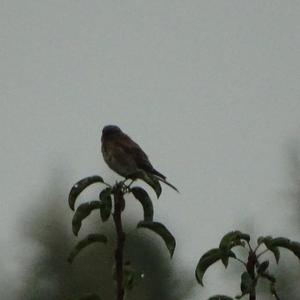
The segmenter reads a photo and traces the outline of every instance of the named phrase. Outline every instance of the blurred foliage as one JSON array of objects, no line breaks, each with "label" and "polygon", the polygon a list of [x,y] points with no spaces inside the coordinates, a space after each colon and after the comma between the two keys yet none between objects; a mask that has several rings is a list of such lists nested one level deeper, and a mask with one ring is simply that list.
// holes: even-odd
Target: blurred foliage
[{"label": "blurred foliage", "polygon": [[[111,279],[113,261],[112,248],[95,245],[80,254],[74,264],[70,265],[67,261],[70,250],[75,246],[76,242],[70,231],[69,221],[72,217],[65,204],[65,191],[61,193],[61,182],[56,181],[48,183],[52,190],[46,190],[39,198],[41,203],[25,213],[22,228],[24,238],[31,241],[33,246],[38,248],[37,255],[33,254],[34,258],[31,264],[26,269],[26,275],[20,283],[23,287],[17,299],[32,300],[69,300],[80,299],[81,295],[87,295],[92,299],[94,292],[99,292],[103,299],[114,299],[114,285]],[[185,272],[173,266],[161,245],[161,241],[149,233],[145,235],[135,230],[126,240],[126,257],[134,267],[140,270],[145,276],[138,286],[129,293],[127,300],[133,299],[146,300],[150,299],[171,300],[187,299],[193,285],[188,280]],[[280,300],[300,299],[300,268],[295,265],[293,257],[288,255],[282,255],[277,270],[268,265],[272,274],[276,277]],[[284,220],[300,228],[300,156],[297,151],[290,151],[291,171],[293,183],[291,194],[293,198],[295,216],[294,220]],[[93,207],[89,207],[90,211],[83,209],[83,214],[91,214],[93,221],[89,228],[99,230],[107,236],[109,240],[114,240],[116,234],[107,226],[99,225],[98,214],[94,217]],[[9,296],[9,291],[13,290],[15,282],[8,279],[2,282],[1,291],[1,296]],[[145,219],[153,220],[153,207],[147,201],[141,202],[145,213]],[[273,299],[263,292],[266,282],[261,282],[259,289],[260,299]],[[225,256],[221,254],[218,258],[225,266],[231,256],[229,251]],[[279,258],[277,250],[272,251],[267,259],[272,257]],[[218,295],[209,299],[230,299],[230,297]],[[133,220],[127,220],[124,228],[131,227]],[[267,264],[265,260],[260,268],[265,268]],[[79,215],[79,219],[85,218]],[[246,281],[245,277],[241,283]]]},{"label": "blurred foliage", "polygon": [[[229,258],[237,261],[242,264],[244,271],[241,275],[241,279],[240,286],[241,294],[235,297],[235,299],[240,299],[245,296],[249,296],[249,300],[255,300],[257,293],[257,283],[262,280],[265,280],[269,282],[269,290],[271,295],[278,300],[280,299],[277,290],[276,284],[277,280],[275,276],[269,272],[269,267],[270,263],[265,257],[268,252],[272,253],[278,265],[280,258],[280,249],[288,250],[300,260],[300,243],[288,239],[283,237],[273,238],[271,236],[259,237],[255,246],[250,244],[250,235],[237,231],[231,231],[223,236],[218,247],[208,251],[200,258],[195,271],[196,280],[203,286],[203,277],[208,268],[218,261],[222,261],[223,264],[227,269]],[[237,257],[235,252],[231,250],[237,246],[245,248],[248,252],[248,256],[246,260]],[[213,299],[234,299],[229,297],[220,295],[210,298]]]},{"label": "blurred foliage", "polygon": [[[33,245],[38,245],[38,254],[27,269],[23,284],[23,288],[18,298],[24,300],[68,300],[79,299],[83,295],[94,297],[93,293],[99,293],[102,299],[113,299],[115,291],[114,283],[112,279],[113,267],[113,248],[108,245],[104,247],[101,243],[90,246],[79,254],[76,260],[72,265],[67,262],[68,255],[76,243],[71,233],[69,222],[72,218],[65,204],[64,194],[54,191],[46,191],[34,213],[30,210],[24,218],[27,224],[23,224],[24,238],[31,240]],[[174,266],[165,250],[161,245],[161,240],[155,237],[150,233],[144,233],[137,229],[128,236],[126,242],[125,257],[135,269],[143,273],[144,279],[128,294],[127,299],[153,300],[151,299],[174,300],[186,299],[192,285],[185,278],[183,270],[179,270]],[[84,230],[103,233],[107,236],[108,240],[115,241],[114,227],[110,219],[105,225],[101,224],[99,213],[91,212],[91,222],[86,222]],[[124,225],[125,229],[132,228],[131,221],[127,220]]]}]

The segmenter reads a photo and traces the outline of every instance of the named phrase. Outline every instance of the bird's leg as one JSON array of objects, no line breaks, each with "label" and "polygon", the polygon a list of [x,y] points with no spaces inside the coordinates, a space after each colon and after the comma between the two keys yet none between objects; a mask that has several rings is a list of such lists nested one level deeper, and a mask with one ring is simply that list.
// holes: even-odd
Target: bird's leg
[{"label": "bird's leg", "polygon": [[126,178],[119,183],[121,184],[123,193],[126,193],[128,190],[126,182],[128,179],[129,178]]},{"label": "bird's leg", "polygon": [[128,190],[129,189],[131,185],[132,185],[135,180],[136,179],[131,179],[131,183],[130,181],[129,185],[127,185]]},{"label": "bird's leg", "polygon": [[130,178],[126,178],[123,180],[123,184],[126,185],[126,181]]},{"label": "bird's leg", "polygon": [[[130,187],[132,184],[136,179],[135,179],[128,177],[126,179],[122,181],[123,187],[124,187],[123,192],[125,193],[129,192],[130,188]],[[128,180],[130,180],[132,181],[128,184],[126,184],[127,179]]]}]

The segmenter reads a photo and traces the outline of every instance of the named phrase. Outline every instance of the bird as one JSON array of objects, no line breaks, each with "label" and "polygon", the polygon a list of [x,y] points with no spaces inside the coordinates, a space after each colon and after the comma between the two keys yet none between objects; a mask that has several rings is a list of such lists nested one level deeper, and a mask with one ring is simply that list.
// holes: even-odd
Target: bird
[{"label": "bird", "polygon": [[140,179],[151,185],[153,183],[160,181],[164,183],[176,191],[179,192],[177,188],[166,180],[166,176],[155,169],[152,165],[147,155],[138,144],[134,141],[117,126],[115,125],[108,125],[103,127],[101,139],[101,150],[104,160],[109,167],[114,171],[125,178],[129,178],[133,180]]}]

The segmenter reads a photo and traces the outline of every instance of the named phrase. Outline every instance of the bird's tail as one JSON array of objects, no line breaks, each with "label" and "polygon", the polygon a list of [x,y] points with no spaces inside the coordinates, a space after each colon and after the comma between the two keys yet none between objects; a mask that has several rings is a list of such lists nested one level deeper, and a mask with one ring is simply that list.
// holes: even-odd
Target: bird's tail
[{"label": "bird's tail", "polygon": [[144,171],[148,172],[146,173],[150,173],[150,174],[155,176],[156,177],[163,178],[161,179],[166,179],[166,176],[159,172],[155,169],[151,166],[153,165],[144,165],[143,167]]},{"label": "bird's tail", "polygon": [[179,191],[175,186],[170,183],[164,178],[157,176],[155,176],[158,180],[164,183],[173,189],[177,192],[179,193]]},{"label": "bird's tail", "polygon": [[128,178],[131,178],[132,180],[141,179],[144,181],[154,189],[158,197],[160,196],[161,192],[161,187],[159,181],[160,181],[164,183],[179,193],[178,189],[173,185],[167,181],[165,176],[155,170],[156,172],[156,174],[150,174],[146,172],[142,171],[129,175]]}]

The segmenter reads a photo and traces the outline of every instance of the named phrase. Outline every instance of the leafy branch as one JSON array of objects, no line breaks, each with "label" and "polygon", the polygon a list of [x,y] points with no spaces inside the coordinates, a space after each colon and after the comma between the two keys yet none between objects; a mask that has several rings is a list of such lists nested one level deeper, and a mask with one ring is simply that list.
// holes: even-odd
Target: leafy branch
[{"label": "leafy branch", "polygon": [[[122,214],[125,209],[125,194],[132,194],[137,201],[142,205],[144,218],[137,224],[137,228],[142,228],[150,230],[160,236],[166,245],[166,246],[172,258],[176,245],[175,238],[163,224],[153,221],[154,214],[152,201],[148,194],[143,188],[136,186],[131,186],[133,182],[126,184],[126,180],[121,181],[112,186],[105,182],[102,177],[95,175],[83,179],[79,181],[71,188],[68,200],[70,208],[75,212],[72,221],[72,230],[75,236],[79,234],[83,221],[94,211],[99,211],[99,220],[106,223],[112,214],[117,240],[114,256],[115,260],[115,271],[112,278],[116,281],[116,300],[123,300],[125,292],[133,288],[143,277],[143,273],[134,269],[130,266],[130,262],[124,262],[124,248],[126,237],[122,221]],[[108,240],[106,236],[100,233],[93,233],[79,241],[70,253],[68,260],[71,264],[82,250],[96,243],[107,244]],[[105,186],[99,193],[99,199],[88,202],[82,203],[75,210],[75,204],[78,197],[86,188],[95,183],[99,183]],[[79,300],[97,299],[101,299],[99,295],[92,293],[84,296]],[[151,186],[159,197],[161,193],[161,189],[153,182]]]},{"label": "leafy branch", "polygon": [[[209,250],[200,258],[195,271],[196,280],[203,286],[203,278],[205,273],[210,266],[220,260],[227,269],[230,258],[236,260],[242,264],[245,270],[241,275],[241,285],[240,283],[241,294],[235,297],[235,299],[240,299],[247,295],[249,296],[249,300],[256,300],[256,288],[257,284],[260,279],[266,279],[270,284],[270,292],[276,300],[280,300],[276,288],[276,278],[268,272],[269,264],[269,260],[261,260],[265,253],[270,252],[274,255],[277,265],[279,262],[280,256],[280,252],[279,248],[284,248],[291,251],[293,253],[300,259],[300,243],[292,241],[284,237],[274,238],[270,236],[262,237],[258,238],[256,246],[253,248],[250,243],[250,235],[237,231],[233,231],[224,235],[220,242],[219,247]],[[248,249],[248,257],[246,261],[244,261],[236,256],[232,249],[238,246]],[[216,295],[208,299],[211,300],[233,300],[233,298],[223,295]],[[261,246],[265,246],[265,249],[261,250]]]}]

